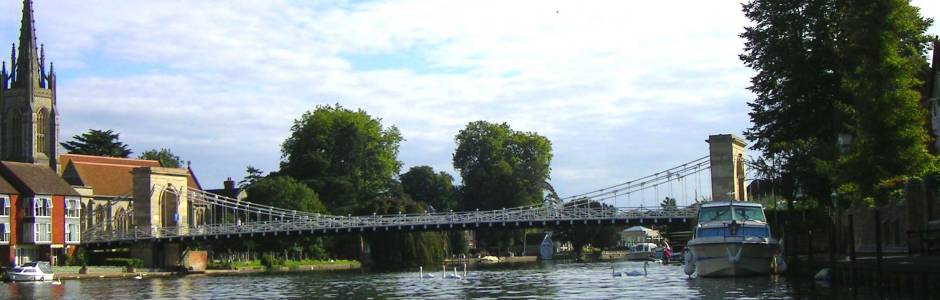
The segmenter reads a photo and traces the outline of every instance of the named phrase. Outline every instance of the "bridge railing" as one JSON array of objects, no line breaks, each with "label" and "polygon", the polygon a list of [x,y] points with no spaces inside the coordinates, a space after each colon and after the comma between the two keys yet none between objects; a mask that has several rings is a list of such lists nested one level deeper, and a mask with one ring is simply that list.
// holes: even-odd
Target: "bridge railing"
[{"label": "bridge railing", "polygon": [[537,222],[581,222],[603,220],[634,219],[695,218],[696,212],[694,208],[682,207],[674,209],[654,209],[638,207],[617,208],[601,207],[559,207],[540,206],[484,211],[440,212],[436,213],[376,215],[366,216],[342,216],[311,214],[306,214],[271,220],[259,220],[241,223],[202,224],[185,227],[176,227],[135,228],[125,231],[109,230],[97,227],[85,232],[83,242],[100,242],[195,236],[212,236],[238,234],[260,234],[299,231],[322,230],[335,232],[369,229],[407,227],[426,227],[435,226],[444,228],[456,225]]}]

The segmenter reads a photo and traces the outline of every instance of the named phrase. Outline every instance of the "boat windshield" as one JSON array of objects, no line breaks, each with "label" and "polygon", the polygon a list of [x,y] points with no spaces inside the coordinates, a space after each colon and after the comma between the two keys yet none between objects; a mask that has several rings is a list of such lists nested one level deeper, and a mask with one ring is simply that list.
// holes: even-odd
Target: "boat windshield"
[{"label": "boat windshield", "polygon": [[704,207],[700,208],[699,214],[699,218],[700,222],[717,221],[730,221],[733,215],[730,213],[731,207],[729,206],[719,206],[717,207]]},{"label": "boat windshield", "polygon": [[700,208],[699,216],[700,222],[719,221],[731,221],[732,219],[738,221],[757,221],[766,222],[765,217],[760,207],[733,206],[718,206],[714,207],[706,207]]},{"label": "boat windshield", "polygon": [[740,221],[757,221],[766,222],[764,215],[760,207],[734,207],[734,219]]}]

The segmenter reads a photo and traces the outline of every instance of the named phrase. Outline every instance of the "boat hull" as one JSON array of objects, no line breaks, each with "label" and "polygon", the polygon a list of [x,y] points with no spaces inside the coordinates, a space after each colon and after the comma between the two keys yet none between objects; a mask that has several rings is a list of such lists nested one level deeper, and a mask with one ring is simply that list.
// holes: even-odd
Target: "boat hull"
[{"label": "boat hull", "polygon": [[8,280],[16,282],[33,281],[49,281],[53,280],[53,274],[21,274],[11,273],[7,275]]},{"label": "boat hull", "polygon": [[692,252],[695,262],[695,270],[701,277],[722,277],[764,275],[771,274],[774,256],[779,250],[779,246],[775,240],[756,237],[747,238],[737,237],[709,237],[711,238],[695,239],[689,242],[688,247]]}]

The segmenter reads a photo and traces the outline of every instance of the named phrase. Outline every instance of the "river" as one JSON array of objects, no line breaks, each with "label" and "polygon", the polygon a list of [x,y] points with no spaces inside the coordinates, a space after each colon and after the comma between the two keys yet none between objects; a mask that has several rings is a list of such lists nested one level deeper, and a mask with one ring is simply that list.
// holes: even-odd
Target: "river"
[{"label": "river", "polygon": [[441,279],[441,269],[436,270],[434,279],[419,279],[418,272],[367,272],[362,271],[266,273],[239,275],[193,275],[165,278],[68,280],[59,285],[47,283],[5,283],[5,289],[0,290],[0,299],[23,298],[50,299],[229,299],[240,298],[273,299],[281,298],[402,299],[428,298],[435,299],[493,299],[497,298],[580,299],[693,299],[748,298],[771,299],[798,298],[809,296],[824,297],[838,293],[811,282],[795,283],[781,276],[766,276],[743,278],[686,278],[680,266],[666,266],[650,263],[646,276],[628,277],[611,277],[611,264],[619,271],[643,271],[642,262],[613,262],[582,263],[566,262],[520,264],[509,266],[493,266],[470,270],[467,280]]}]

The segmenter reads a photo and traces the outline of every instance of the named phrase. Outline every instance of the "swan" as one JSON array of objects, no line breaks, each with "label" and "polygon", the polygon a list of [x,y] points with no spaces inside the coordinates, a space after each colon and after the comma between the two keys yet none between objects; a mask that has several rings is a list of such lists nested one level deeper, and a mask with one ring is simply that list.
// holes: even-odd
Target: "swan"
[{"label": "swan", "polygon": [[62,284],[61,280],[57,278],[56,280],[51,282],[52,285],[60,285]]},{"label": "swan", "polygon": [[453,274],[446,274],[446,277],[444,278],[451,279],[455,279],[459,280],[464,278],[458,274],[457,273],[457,269],[458,268],[454,267],[453,272]]},{"label": "swan", "polygon": [[425,274],[424,272],[423,274],[423,266],[419,266],[419,278],[422,279],[427,279],[436,277],[433,274],[429,273]]},{"label": "swan", "polygon": [[613,266],[611,266],[612,270],[612,276],[615,277],[628,277],[643,276],[647,276],[647,269],[649,262],[647,261],[648,262],[644,262],[643,268],[643,272],[642,273],[638,271],[618,272],[614,271]]},{"label": "swan", "polygon": [[136,276],[132,278],[139,280],[143,278],[143,276],[139,274]]}]

